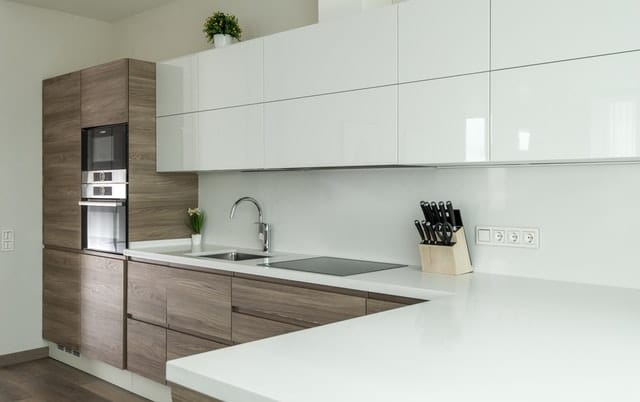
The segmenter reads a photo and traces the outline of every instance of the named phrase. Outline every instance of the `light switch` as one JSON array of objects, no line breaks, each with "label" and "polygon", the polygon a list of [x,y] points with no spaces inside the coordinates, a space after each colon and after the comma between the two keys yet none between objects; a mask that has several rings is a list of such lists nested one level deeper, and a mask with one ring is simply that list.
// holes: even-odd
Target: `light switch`
[{"label": "light switch", "polygon": [[2,230],[1,233],[1,240],[4,241],[14,241],[14,231],[12,230]]},{"label": "light switch", "polygon": [[14,251],[14,242],[12,241],[7,241],[3,240],[2,243],[1,251],[5,252]]},{"label": "light switch", "polygon": [[477,236],[477,242],[480,243],[490,243],[491,241],[491,230],[487,228],[478,228],[476,238]]}]

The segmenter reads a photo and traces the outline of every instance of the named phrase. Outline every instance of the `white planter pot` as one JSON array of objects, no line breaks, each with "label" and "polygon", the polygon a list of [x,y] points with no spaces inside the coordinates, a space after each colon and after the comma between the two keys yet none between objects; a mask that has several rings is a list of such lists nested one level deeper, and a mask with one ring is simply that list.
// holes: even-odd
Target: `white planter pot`
[{"label": "white planter pot", "polygon": [[219,48],[227,46],[233,43],[233,39],[230,35],[226,34],[215,34],[214,37],[214,44],[215,48]]},{"label": "white planter pot", "polygon": [[191,242],[192,250],[195,251],[196,251],[201,248],[202,244],[202,235],[200,234],[192,234],[191,238]]}]

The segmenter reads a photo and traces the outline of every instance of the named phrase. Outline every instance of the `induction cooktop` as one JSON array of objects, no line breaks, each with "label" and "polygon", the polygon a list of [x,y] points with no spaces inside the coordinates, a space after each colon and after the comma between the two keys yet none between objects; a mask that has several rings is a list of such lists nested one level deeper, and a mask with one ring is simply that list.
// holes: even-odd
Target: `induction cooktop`
[{"label": "induction cooktop", "polygon": [[367,261],[322,256],[310,258],[260,264],[258,265],[262,266],[300,271],[340,276],[347,276],[396,268],[405,267],[405,265]]}]

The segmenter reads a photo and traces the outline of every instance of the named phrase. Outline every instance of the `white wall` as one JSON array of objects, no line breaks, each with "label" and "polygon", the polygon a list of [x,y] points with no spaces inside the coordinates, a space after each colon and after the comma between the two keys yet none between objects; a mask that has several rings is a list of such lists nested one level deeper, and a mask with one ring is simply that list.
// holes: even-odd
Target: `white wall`
[{"label": "white wall", "polygon": [[14,228],[16,240],[14,252],[0,253],[0,355],[42,346],[41,329],[42,272],[41,267],[41,146],[42,127],[41,114],[42,79],[112,59],[111,25],[88,19],[0,0],[0,121],[2,125],[0,132],[0,228]]},{"label": "white wall", "polygon": [[200,205],[208,215],[204,234],[205,242],[258,248],[260,244],[256,238],[255,207],[242,205],[233,221],[228,220],[229,209],[236,198],[246,195],[255,196],[263,205],[266,221],[273,224],[273,250],[419,264],[417,245],[418,236],[412,222],[421,216],[417,205],[420,200],[451,200],[461,209],[471,242],[475,242],[474,227],[480,225],[539,227],[541,231],[541,249],[535,250],[470,245],[473,263],[477,271],[627,287],[640,288],[640,271],[637,261],[638,228],[640,224],[640,188],[637,183],[640,172],[640,165],[587,165],[583,166],[551,166],[435,169],[431,168],[301,171],[245,173],[208,173],[200,175]]},{"label": "white wall", "polygon": [[129,57],[152,61],[159,61],[211,48],[212,44],[208,44],[202,31],[204,20],[215,11],[222,11],[236,15],[243,30],[243,39],[249,39],[303,26],[317,22],[317,0],[176,0],[168,4],[119,21],[114,24],[116,34],[117,54],[121,57]]}]

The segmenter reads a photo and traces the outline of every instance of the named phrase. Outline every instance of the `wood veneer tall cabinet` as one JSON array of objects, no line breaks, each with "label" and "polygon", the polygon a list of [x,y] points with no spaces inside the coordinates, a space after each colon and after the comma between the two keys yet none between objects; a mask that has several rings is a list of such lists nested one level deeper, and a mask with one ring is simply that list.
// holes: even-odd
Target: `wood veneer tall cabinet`
[{"label": "wood veneer tall cabinet", "polygon": [[122,123],[129,123],[129,167],[128,227],[129,241],[154,240],[189,236],[190,232],[185,224],[186,209],[197,204],[197,176],[193,174],[160,174],[156,172],[156,68],[154,63],[122,58],[112,62],[44,80],[43,85],[43,250],[43,338],[76,350],[90,357],[121,368],[125,367],[125,329],[126,261],[121,256],[99,255],[82,250],[81,208],[77,205],[81,195],[81,144],[82,128]]}]

